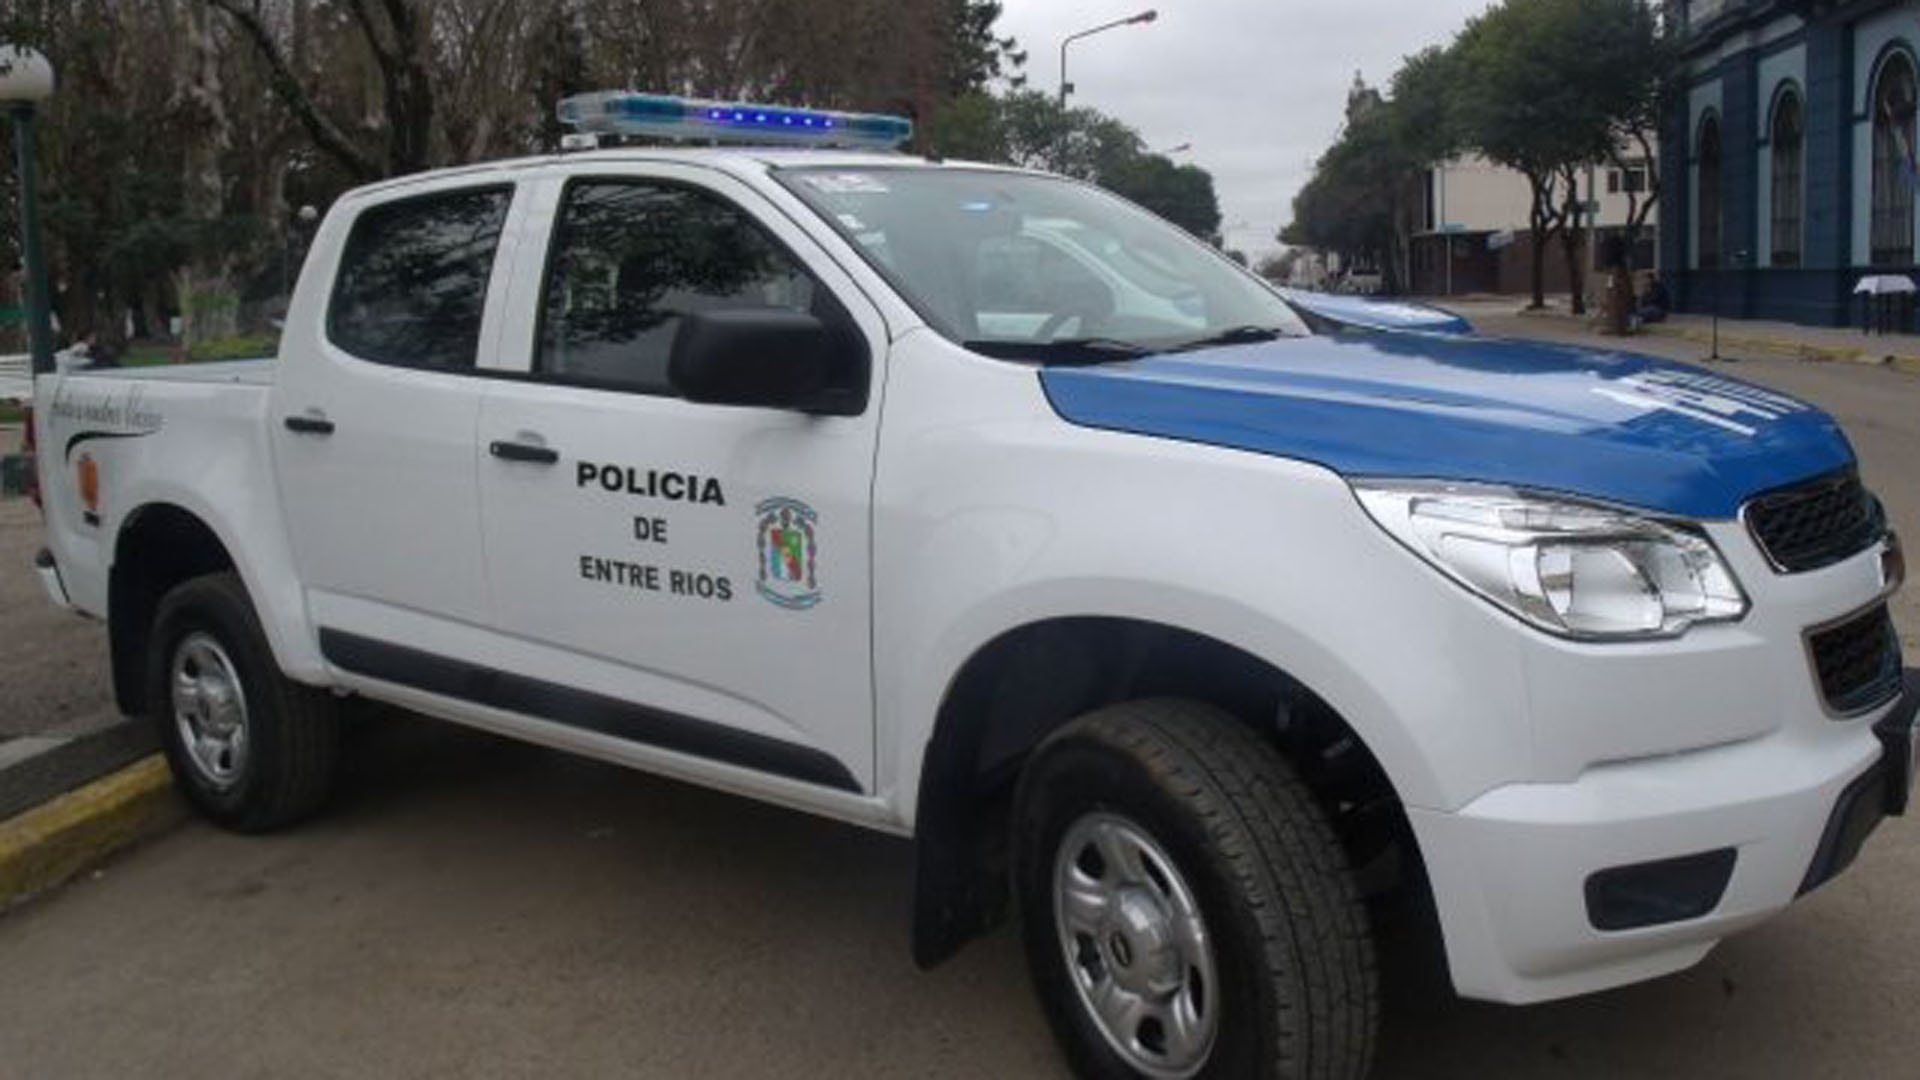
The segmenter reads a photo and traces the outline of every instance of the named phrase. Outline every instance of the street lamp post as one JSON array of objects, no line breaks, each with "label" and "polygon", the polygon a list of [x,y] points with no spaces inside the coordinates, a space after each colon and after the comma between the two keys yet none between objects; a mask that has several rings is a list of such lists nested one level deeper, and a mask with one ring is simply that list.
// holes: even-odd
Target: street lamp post
[{"label": "street lamp post", "polygon": [[1068,46],[1074,41],[1123,26],[1151,23],[1157,19],[1157,11],[1150,9],[1135,15],[1100,25],[1072,34],[1062,40],[1060,48],[1060,69],[1059,102],[1063,109],[1073,88],[1067,77],[1067,64]]},{"label": "street lamp post", "polygon": [[302,205],[294,215],[286,230],[282,269],[283,273],[282,299],[290,302],[296,267],[296,249],[300,249],[300,254],[304,256],[304,246],[308,239],[308,235],[319,216],[317,208],[311,205]]},{"label": "street lamp post", "polygon": [[36,105],[51,95],[54,87],[53,69],[39,52],[16,46],[0,46],[0,103],[6,104],[13,120],[20,189],[19,200],[22,251],[27,277],[28,324],[32,371],[37,375],[53,371],[53,357],[48,276],[40,237],[36,164],[34,150]]}]

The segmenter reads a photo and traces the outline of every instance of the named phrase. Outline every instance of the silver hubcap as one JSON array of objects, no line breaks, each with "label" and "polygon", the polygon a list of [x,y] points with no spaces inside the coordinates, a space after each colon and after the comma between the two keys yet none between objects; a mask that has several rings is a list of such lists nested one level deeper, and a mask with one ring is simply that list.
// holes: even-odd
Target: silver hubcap
[{"label": "silver hubcap", "polygon": [[1067,830],[1056,856],[1054,874],[1056,927],[1064,957],[1082,1003],[1109,1044],[1132,1067],[1152,1077],[1191,1077],[1206,1063],[1218,1029],[1217,983],[1211,945],[1197,901],[1171,860],[1144,830],[1118,815],[1103,812],[1084,815]]},{"label": "silver hubcap", "polygon": [[205,633],[196,632],[183,639],[174,651],[170,682],[174,720],[188,757],[201,776],[218,788],[228,788],[238,780],[245,762],[248,745],[247,705],[237,669],[217,640]]}]

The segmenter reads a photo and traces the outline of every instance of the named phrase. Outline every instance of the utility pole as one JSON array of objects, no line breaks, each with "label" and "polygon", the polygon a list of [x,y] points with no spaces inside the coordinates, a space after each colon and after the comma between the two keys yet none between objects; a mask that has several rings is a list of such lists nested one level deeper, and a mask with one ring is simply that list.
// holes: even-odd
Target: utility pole
[{"label": "utility pole", "polygon": [[0,46],[0,102],[7,104],[13,120],[20,188],[21,245],[26,272],[28,320],[32,371],[35,375],[49,373],[54,369],[49,282],[40,231],[35,136],[36,105],[54,93],[54,74],[51,65],[39,52],[16,46]]}]

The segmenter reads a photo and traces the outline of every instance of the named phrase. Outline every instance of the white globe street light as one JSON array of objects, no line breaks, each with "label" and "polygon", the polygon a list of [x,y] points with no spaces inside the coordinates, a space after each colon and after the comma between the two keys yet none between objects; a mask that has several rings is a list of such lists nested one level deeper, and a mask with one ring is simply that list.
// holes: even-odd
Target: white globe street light
[{"label": "white globe street light", "polygon": [[52,66],[42,54],[32,49],[15,46],[0,45],[0,102],[14,104],[23,102],[31,104],[44,100],[52,95],[54,88],[54,78]]},{"label": "white globe street light", "polygon": [[20,192],[19,196],[23,255],[26,266],[28,323],[33,372],[39,374],[53,371],[53,358],[48,279],[40,237],[36,166],[34,153],[36,105],[52,95],[55,84],[53,68],[44,56],[33,49],[0,44],[0,104],[5,104],[14,121]]}]

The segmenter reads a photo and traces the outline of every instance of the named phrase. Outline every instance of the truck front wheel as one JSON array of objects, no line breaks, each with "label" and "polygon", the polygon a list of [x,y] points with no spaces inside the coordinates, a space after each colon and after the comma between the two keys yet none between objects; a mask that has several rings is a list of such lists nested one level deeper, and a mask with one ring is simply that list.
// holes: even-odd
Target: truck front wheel
[{"label": "truck front wheel", "polygon": [[222,826],[245,832],[265,831],[288,825],[313,813],[330,793],[336,769],[339,738],[335,704],[327,693],[292,682],[279,671],[254,609],[238,576],[228,571],[192,579],[170,590],[159,604],[150,640],[147,695],[177,786],[200,813]]},{"label": "truck front wheel", "polygon": [[1215,708],[1188,701],[1141,701],[1096,710],[1053,734],[1033,755],[1016,790],[1014,867],[1028,961],[1050,1018],[1078,1072],[1088,1077],[1358,1078],[1370,1069],[1378,998],[1371,939],[1345,857],[1323,814],[1277,752],[1246,726]]}]

